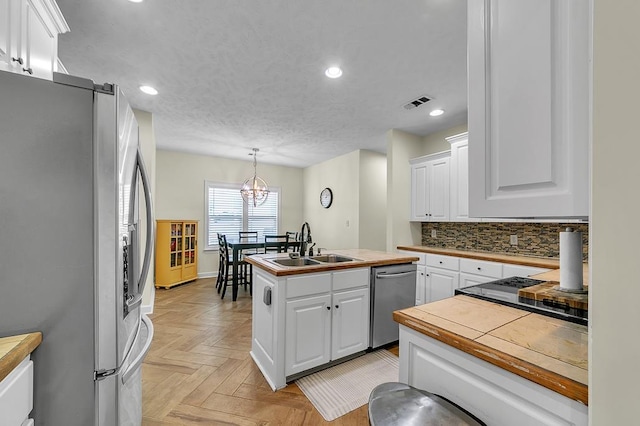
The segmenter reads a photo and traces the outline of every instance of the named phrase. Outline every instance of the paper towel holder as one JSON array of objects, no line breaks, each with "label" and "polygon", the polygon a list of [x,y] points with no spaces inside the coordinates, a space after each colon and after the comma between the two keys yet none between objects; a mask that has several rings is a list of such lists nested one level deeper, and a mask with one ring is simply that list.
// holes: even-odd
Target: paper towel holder
[{"label": "paper towel holder", "polygon": [[[559,285],[552,288],[563,293],[584,294],[588,293],[588,289],[584,287],[583,283],[582,262],[582,232],[576,231],[571,227],[567,227],[564,232],[560,232],[560,269],[561,273]],[[565,244],[568,244],[569,251],[563,254],[563,238],[565,239]],[[563,235],[575,233],[572,237],[573,241],[568,240],[568,236],[564,237]],[[563,279],[565,279],[571,283],[571,285],[563,285]],[[568,275],[563,274],[564,268],[567,268]],[[579,287],[573,285],[579,283]],[[567,259],[565,256],[569,256]]]}]

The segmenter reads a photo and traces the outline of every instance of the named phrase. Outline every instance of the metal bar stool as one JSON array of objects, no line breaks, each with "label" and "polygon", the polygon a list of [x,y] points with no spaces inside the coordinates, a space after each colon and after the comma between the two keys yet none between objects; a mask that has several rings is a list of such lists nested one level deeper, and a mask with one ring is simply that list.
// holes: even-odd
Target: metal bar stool
[{"label": "metal bar stool", "polygon": [[375,426],[410,426],[414,425],[435,426],[445,425],[468,426],[487,426],[483,422],[461,407],[441,396],[434,394],[397,382],[389,382],[377,386],[370,394],[368,410],[370,425]]}]

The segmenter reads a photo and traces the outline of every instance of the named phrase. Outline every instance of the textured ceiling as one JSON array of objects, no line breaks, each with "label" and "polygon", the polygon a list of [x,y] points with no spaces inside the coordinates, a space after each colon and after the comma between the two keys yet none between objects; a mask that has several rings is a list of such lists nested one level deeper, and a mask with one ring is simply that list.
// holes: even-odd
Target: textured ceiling
[{"label": "textured ceiling", "polygon": [[[71,74],[120,85],[134,107],[153,113],[157,148],[247,160],[252,147],[260,148],[258,162],[304,167],[362,148],[386,152],[385,132],[393,127],[422,136],[466,121],[466,0],[147,0],[139,4],[123,0],[56,0],[72,31],[59,38],[59,58]],[[344,70],[343,78],[332,80],[324,76],[325,67],[338,63]],[[423,94],[433,98],[428,104],[409,111],[402,106]],[[142,94],[137,87],[143,84],[153,85],[160,93],[154,97]],[[435,106],[447,110],[444,115],[434,118],[427,114]]]}]

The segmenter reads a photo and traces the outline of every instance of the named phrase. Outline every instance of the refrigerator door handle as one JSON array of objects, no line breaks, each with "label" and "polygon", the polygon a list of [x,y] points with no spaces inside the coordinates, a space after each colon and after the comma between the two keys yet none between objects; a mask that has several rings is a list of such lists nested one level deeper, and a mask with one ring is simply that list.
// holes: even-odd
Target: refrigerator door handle
[{"label": "refrigerator door handle", "polygon": [[150,267],[152,247],[154,239],[154,234],[155,228],[154,224],[153,209],[151,197],[151,190],[148,176],[140,150],[138,148],[136,159],[137,168],[140,172],[144,192],[147,228],[145,246],[145,253],[141,273],[137,287],[138,291],[136,295],[126,302],[129,312],[142,304],[142,297],[146,283],[146,281]]},{"label": "refrigerator door handle", "polygon": [[124,357],[121,365],[114,369],[110,369],[97,371],[94,371],[94,380],[102,380],[111,376],[118,375],[121,373],[122,367],[126,361],[130,357],[135,345],[135,344],[139,337],[141,328],[141,318],[138,318],[138,321],[135,334],[131,344]]},{"label": "refrigerator door handle", "polygon": [[130,376],[139,368],[143,361],[149,351],[152,342],[154,331],[153,325],[150,319],[146,315],[142,315],[140,320],[144,323],[148,330],[147,339],[141,351],[140,352],[127,368],[121,376],[122,384],[126,383]]}]

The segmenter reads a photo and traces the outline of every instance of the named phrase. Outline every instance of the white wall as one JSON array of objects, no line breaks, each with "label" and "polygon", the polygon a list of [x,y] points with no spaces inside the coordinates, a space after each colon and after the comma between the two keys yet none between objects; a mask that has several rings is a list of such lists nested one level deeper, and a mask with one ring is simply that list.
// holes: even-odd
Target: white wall
[{"label": "white wall", "polygon": [[[199,252],[198,273],[201,277],[215,275],[218,267],[218,251],[204,251],[205,201],[205,181],[209,181],[238,184],[238,191],[242,183],[253,174],[252,161],[242,161],[199,155],[195,155],[162,150],[158,150],[156,158],[157,169],[156,176],[156,219],[190,219],[199,221],[198,242]],[[261,164],[258,156],[257,174],[266,181],[270,187],[279,187],[281,191],[281,205],[279,231],[298,230],[302,221],[303,171],[298,168]]]},{"label": "white wall", "polygon": [[426,155],[450,150],[451,146],[449,142],[447,142],[445,138],[455,135],[469,131],[466,123],[445,130],[428,135],[423,138],[423,146],[424,150],[421,155]]},{"label": "white wall", "polygon": [[386,155],[368,150],[360,150],[360,180],[359,203],[359,242],[358,247],[375,250],[386,251],[386,243],[387,193],[387,160]]},{"label": "white wall", "polygon": [[[386,237],[383,225],[386,219],[386,157],[382,154],[364,150],[357,150],[313,166],[307,167],[304,171],[304,221],[309,222],[316,247],[335,249],[362,248],[384,250]],[[327,187],[331,189],[334,197],[332,205],[326,209],[321,206],[319,200],[320,192]],[[372,194],[376,188],[382,190],[382,196],[373,198]]]},{"label": "white wall", "polygon": [[589,393],[590,425],[623,425],[639,424],[637,403],[640,399],[640,371],[637,367],[640,356],[640,341],[638,330],[640,323],[640,275],[636,268],[640,259],[638,215],[640,211],[640,168],[638,164],[640,153],[637,124],[640,94],[640,29],[638,22],[640,15],[640,3],[635,0],[594,0],[594,33],[592,171],[592,201],[590,223],[590,322]]},{"label": "white wall", "polygon": [[410,213],[411,177],[409,159],[424,155],[423,138],[418,136],[395,129],[387,132],[387,242],[386,251],[395,253],[397,245],[419,245],[421,238],[421,227],[419,223],[409,223]]},{"label": "white wall", "polygon": [[[139,126],[139,139],[140,147],[147,172],[149,176],[152,200],[155,204],[156,196],[155,190],[156,184],[156,144],[153,126],[153,118],[151,113],[145,111],[133,109],[133,111]],[[155,295],[154,278],[154,273],[155,265],[154,258],[155,246],[152,250],[151,264],[145,287],[143,294],[142,311],[148,313],[153,312],[154,299]],[[147,226],[143,208],[140,215],[141,233],[141,241],[145,240]],[[142,199],[140,204],[144,205]],[[145,247],[141,247],[142,252]]]}]

